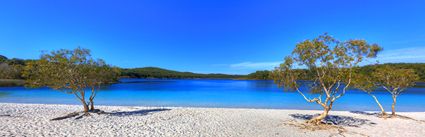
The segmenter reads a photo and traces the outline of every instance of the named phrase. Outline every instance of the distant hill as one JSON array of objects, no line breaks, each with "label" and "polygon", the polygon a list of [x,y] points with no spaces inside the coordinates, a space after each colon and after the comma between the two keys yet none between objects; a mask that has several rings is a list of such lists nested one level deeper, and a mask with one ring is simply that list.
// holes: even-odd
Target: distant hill
[{"label": "distant hill", "polygon": [[5,56],[1,55],[0,55],[0,63],[5,62],[9,59]]},{"label": "distant hill", "polygon": [[238,75],[218,74],[204,74],[189,72],[182,72],[171,70],[155,67],[145,67],[141,68],[123,69],[121,71],[121,76],[125,77],[134,78],[211,78],[218,79],[222,78],[229,79],[234,79],[243,77],[245,75]]}]

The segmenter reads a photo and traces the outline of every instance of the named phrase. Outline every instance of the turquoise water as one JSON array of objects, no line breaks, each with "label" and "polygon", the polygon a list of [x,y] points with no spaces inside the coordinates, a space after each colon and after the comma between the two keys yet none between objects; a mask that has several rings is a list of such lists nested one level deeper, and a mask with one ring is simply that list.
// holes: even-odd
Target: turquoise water
[{"label": "turquoise water", "polygon": [[[110,105],[163,106],[192,107],[220,107],[243,108],[263,108],[306,109],[321,109],[317,104],[311,103],[307,103],[298,93],[292,92],[286,92],[276,86],[272,81],[258,80],[220,80],[192,79],[188,80],[182,79],[161,80],[157,79],[121,79],[121,82],[110,86],[101,90],[95,100],[97,105]],[[22,87],[8,87],[6,88],[0,88],[0,102],[17,103],[32,103],[55,104],[79,104],[80,102],[72,95],[52,90],[47,88],[29,89]],[[357,110],[361,111],[368,110],[378,110],[376,104],[372,98],[363,92],[355,90],[350,90],[347,94],[335,102],[334,110]],[[425,111],[425,88],[416,87],[410,88],[398,98],[397,111]],[[388,111],[389,111],[391,103],[391,98],[389,94],[383,91],[379,91],[375,93]]]}]

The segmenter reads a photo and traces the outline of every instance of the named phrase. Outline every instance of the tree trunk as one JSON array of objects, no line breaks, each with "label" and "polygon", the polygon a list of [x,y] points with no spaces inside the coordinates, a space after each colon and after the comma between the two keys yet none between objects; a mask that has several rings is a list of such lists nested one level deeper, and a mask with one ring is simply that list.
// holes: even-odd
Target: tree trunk
[{"label": "tree trunk", "polygon": [[90,104],[90,110],[93,111],[95,110],[94,105],[94,99],[96,95],[96,92],[94,87],[92,87],[91,92],[91,94],[89,98]]},{"label": "tree trunk", "polygon": [[326,118],[328,116],[329,112],[332,108],[333,104],[333,101],[330,101],[329,105],[325,106],[324,108],[324,112],[318,116],[311,119],[312,120],[307,121],[307,123],[310,123],[318,125],[321,124],[322,120]]},{"label": "tree trunk", "polygon": [[395,111],[395,107],[397,99],[396,98],[398,97],[393,95],[392,98],[393,98],[392,109],[392,116],[395,117],[396,115]]},{"label": "tree trunk", "polygon": [[386,116],[386,113],[383,107],[379,101],[378,101],[377,97],[371,94],[370,94],[374,99],[375,101],[378,105],[381,110],[381,112],[382,116]]},{"label": "tree trunk", "polygon": [[84,108],[84,112],[87,113],[89,112],[89,108],[86,101],[85,100],[85,92],[83,91],[79,91],[80,96],[81,96],[80,98],[77,94],[79,93],[76,93],[75,94],[80,100]]},{"label": "tree trunk", "polygon": [[84,112],[87,113],[89,112],[89,108],[86,102],[84,101],[86,100],[81,100],[82,103],[84,108]]},{"label": "tree trunk", "polygon": [[89,99],[90,103],[90,110],[93,111],[94,111],[95,107],[94,109],[94,98],[91,98]]},{"label": "tree trunk", "polygon": [[315,124],[317,125],[321,124],[322,120],[327,116],[330,110],[330,109],[331,108],[327,107],[323,110],[325,111],[318,116],[313,118],[306,122],[309,123]]}]

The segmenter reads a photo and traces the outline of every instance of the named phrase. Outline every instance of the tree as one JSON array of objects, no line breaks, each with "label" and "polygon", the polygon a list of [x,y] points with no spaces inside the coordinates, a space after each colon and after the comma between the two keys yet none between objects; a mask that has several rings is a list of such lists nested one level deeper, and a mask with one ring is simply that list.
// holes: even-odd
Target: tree
[{"label": "tree", "polygon": [[372,93],[380,86],[376,83],[376,81],[374,77],[371,73],[365,72],[357,71],[352,80],[353,87],[361,90],[369,95],[374,99],[381,111],[381,115],[384,117],[386,117],[386,113],[383,107],[376,96]]},{"label": "tree", "polygon": [[[294,90],[300,94],[306,101],[319,104],[324,110],[320,115],[309,120],[308,123],[319,124],[327,116],[335,101],[344,95],[347,89],[351,84],[353,69],[355,67],[366,58],[376,57],[376,54],[382,49],[376,44],[369,44],[364,40],[350,40],[341,42],[326,34],[324,34],[312,40],[306,40],[300,43],[298,43],[290,56],[285,57],[284,62],[272,72],[272,76],[276,84],[280,87]],[[305,86],[309,87],[307,90],[316,95],[318,97],[310,98],[303,93],[301,86]],[[306,75],[311,75],[312,82],[300,82],[299,79]],[[297,71],[296,66],[300,68],[305,67],[307,71]]]},{"label": "tree", "polygon": [[406,88],[410,87],[415,85],[415,80],[416,82],[419,78],[415,71],[411,69],[398,69],[394,67],[388,65],[384,65],[386,66],[379,67],[372,73],[373,77],[375,77],[377,83],[381,86],[392,95],[393,102],[392,105],[392,116],[394,117],[396,116],[395,107],[397,101],[397,97],[403,92],[404,92]]},{"label": "tree", "polygon": [[37,87],[46,86],[58,90],[62,91],[69,94],[73,94],[79,99],[82,104],[84,108],[85,113],[89,112],[89,108],[85,98],[86,98],[86,88],[91,88],[94,86],[98,86],[101,84],[108,83],[104,81],[110,81],[116,77],[104,77],[103,72],[109,68],[103,61],[95,60],[91,57],[89,49],[77,48],[73,50],[66,50],[64,49],[47,53],[42,53],[40,60],[32,61],[28,62],[24,69],[23,75],[26,79],[26,85],[29,87]]}]

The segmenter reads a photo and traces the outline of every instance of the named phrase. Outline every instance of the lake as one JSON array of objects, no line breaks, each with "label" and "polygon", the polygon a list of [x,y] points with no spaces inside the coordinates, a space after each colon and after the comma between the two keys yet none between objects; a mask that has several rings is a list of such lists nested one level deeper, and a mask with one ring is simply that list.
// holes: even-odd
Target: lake
[{"label": "lake", "polygon": [[[281,88],[278,88],[271,80],[228,80],[206,79],[121,79],[119,83],[115,84],[100,90],[94,102],[98,105],[142,106],[188,107],[208,107],[253,108],[297,109],[322,109],[316,103],[307,103],[298,93],[285,91]],[[72,95],[46,88],[29,89],[22,87],[2,87],[0,90],[0,102],[7,103],[31,103],[54,104],[79,104],[80,102]],[[334,106],[334,110],[357,110],[361,111],[370,110],[379,110],[372,97],[358,90],[349,90],[347,94],[335,102]],[[425,111],[425,88],[421,87],[414,87],[406,90],[403,94],[399,96],[396,109],[399,111]],[[382,91],[378,91],[374,93],[389,112],[392,101],[391,96],[386,92]]]}]

